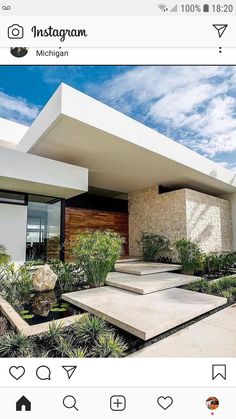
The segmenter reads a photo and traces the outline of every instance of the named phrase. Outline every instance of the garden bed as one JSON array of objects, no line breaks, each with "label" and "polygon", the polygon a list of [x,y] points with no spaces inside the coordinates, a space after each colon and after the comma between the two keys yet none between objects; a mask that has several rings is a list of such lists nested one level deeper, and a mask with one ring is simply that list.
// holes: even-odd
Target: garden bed
[{"label": "garden bed", "polygon": [[[42,333],[46,332],[49,330],[51,323],[49,320],[31,325],[25,321],[19,313],[0,295],[0,311],[9,322],[14,330],[21,332],[26,336],[33,336]],[[72,315],[54,320],[55,324],[60,324],[63,328],[73,323],[77,320],[81,319],[84,314],[78,314],[76,315]]]}]

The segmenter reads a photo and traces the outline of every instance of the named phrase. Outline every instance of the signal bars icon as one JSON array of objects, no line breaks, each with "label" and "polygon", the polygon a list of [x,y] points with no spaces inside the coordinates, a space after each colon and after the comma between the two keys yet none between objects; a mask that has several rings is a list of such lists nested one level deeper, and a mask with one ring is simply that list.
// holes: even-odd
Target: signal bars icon
[{"label": "signal bars icon", "polygon": [[169,11],[172,12],[178,12],[178,5],[176,5]]}]

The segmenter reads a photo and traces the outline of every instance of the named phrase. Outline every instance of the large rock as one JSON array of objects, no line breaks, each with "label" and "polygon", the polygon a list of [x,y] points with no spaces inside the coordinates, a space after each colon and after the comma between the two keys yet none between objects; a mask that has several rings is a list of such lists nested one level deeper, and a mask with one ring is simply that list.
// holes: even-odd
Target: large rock
[{"label": "large rock", "polygon": [[33,290],[39,292],[50,291],[54,290],[57,279],[57,276],[50,267],[50,266],[46,264],[44,265],[39,267],[35,273],[33,275]]},{"label": "large rock", "polygon": [[47,317],[54,304],[56,304],[57,300],[55,295],[53,291],[50,292],[40,293],[35,294],[33,298],[32,303],[33,313],[40,316],[45,317]]}]

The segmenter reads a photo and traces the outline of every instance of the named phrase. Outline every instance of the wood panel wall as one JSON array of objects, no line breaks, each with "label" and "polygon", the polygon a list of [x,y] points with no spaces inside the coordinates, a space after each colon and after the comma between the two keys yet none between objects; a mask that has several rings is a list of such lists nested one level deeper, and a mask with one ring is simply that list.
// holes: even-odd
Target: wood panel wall
[{"label": "wood panel wall", "polygon": [[[124,252],[125,255],[128,255],[128,213],[123,213],[107,211],[85,209],[66,207],[65,214],[65,242],[68,243],[71,241],[73,241],[80,231],[88,229],[93,230],[105,230],[109,229],[118,233],[125,239]],[[72,259],[67,251],[65,253],[66,260]]]}]

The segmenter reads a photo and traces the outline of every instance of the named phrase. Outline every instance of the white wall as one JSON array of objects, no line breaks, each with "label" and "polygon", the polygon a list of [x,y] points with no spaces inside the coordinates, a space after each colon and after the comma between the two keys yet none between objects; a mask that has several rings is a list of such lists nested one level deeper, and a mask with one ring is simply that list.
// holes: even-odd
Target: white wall
[{"label": "white wall", "polygon": [[27,206],[4,204],[0,204],[0,243],[6,247],[8,253],[11,257],[12,261],[16,262],[21,263],[25,261],[26,244],[26,237],[27,215]]}]

